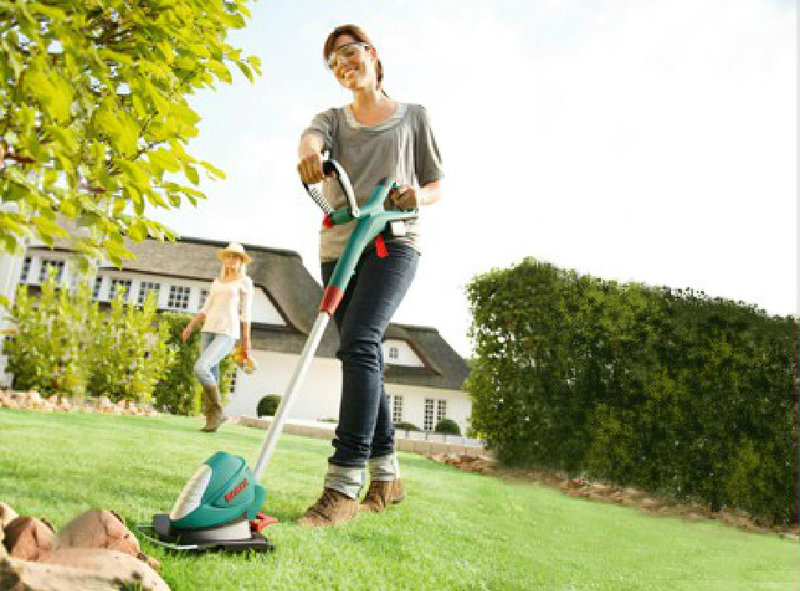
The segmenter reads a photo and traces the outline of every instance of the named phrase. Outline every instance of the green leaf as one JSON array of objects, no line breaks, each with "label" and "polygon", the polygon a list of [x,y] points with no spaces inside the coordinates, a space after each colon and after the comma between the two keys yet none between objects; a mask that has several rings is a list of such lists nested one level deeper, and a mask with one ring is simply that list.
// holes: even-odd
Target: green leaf
[{"label": "green leaf", "polygon": [[209,178],[224,179],[226,178],[225,172],[220,169],[215,167],[208,162],[204,161],[199,161],[199,164],[205,168],[208,174]]}]

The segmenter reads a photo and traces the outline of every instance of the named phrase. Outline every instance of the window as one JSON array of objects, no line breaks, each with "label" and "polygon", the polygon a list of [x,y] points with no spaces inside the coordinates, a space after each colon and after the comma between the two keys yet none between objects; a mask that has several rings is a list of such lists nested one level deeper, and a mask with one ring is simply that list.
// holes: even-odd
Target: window
[{"label": "window", "polygon": [[234,367],[231,373],[231,378],[230,385],[229,396],[232,396],[235,392],[236,385],[239,372],[237,367]]},{"label": "window", "polygon": [[190,287],[172,285],[170,287],[169,296],[167,304],[168,308],[179,310],[184,310],[188,309],[190,291]]},{"label": "window", "polygon": [[446,407],[447,401],[441,399],[437,401],[436,423],[438,424],[441,421],[446,418]]},{"label": "window", "polygon": [[400,422],[404,419],[402,418],[403,412],[403,395],[396,395],[392,397],[393,406],[392,407],[392,417],[394,422]]},{"label": "window", "polygon": [[132,281],[128,279],[122,279],[112,278],[109,291],[109,300],[113,300],[116,296],[118,292],[124,290],[126,294],[123,301],[128,300],[130,296]]},{"label": "window", "polygon": [[20,281],[22,283],[28,282],[32,261],[32,257],[28,256],[24,260],[21,272]]},{"label": "window", "polygon": [[206,301],[209,294],[209,290],[207,289],[201,289],[200,291],[199,308],[197,309],[201,309],[204,306]]},{"label": "window", "polygon": [[49,259],[42,259],[41,261],[39,273],[39,284],[46,280],[51,268],[55,270],[55,279],[57,283],[60,283],[65,265],[65,260]]},{"label": "window", "polygon": [[92,298],[96,300],[100,299],[101,288],[102,288],[103,277],[97,276],[95,279],[93,287]]},{"label": "window", "polygon": [[399,348],[394,346],[390,346],[389,348],[389,352],[388,353],[389,359],[399,359]]},{"label": "window", "polygon": [[154,292],[158,294],[160,290],[160,283],[154,282],[143,281],[140,283],[138,297],[137,301],[138,305],[143,305],[150,293],[150,292]]},{"label": "window", "polygon": [[433,431],[434,427],[434,405],[435,401],[433,399],[429,399],[425,398],[424,425],[424,431]]}]

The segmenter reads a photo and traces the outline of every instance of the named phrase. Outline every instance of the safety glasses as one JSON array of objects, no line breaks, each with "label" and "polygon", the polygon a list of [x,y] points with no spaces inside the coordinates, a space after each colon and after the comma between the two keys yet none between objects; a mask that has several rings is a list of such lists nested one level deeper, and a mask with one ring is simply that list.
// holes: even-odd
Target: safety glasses
[{"label": "safety glasses", "polygon": [[333,70],[336,66],[340,58],[349,61],[353,60],[360,51],[369,47],[369,44],[364,42],[352,42],[340,46],[330,53],[326,60],[326,64],[329,69]]}]

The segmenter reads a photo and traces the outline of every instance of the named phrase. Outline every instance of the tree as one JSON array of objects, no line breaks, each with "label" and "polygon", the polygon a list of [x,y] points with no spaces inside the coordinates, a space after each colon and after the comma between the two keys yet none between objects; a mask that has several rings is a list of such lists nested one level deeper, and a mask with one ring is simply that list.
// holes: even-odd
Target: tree
[{"label": "tree", "polygon": [[249,80],[261,72],[258,57],[246,57],[225,41],[229,31],[245,26],[247,0],[0,0],[0,248],[13,253],[23,237],[37,237],[47,244],[69,237],[64,225],[75,224],[82,229],[70,238],[84,265],[90,259],[106,259],[117,265],[133,257],[123,244],[125,236],[133,240],[171,237],[169,229],[147,217],[148,208],[176,208],[186,201],[194,204],[205,195],[198,189],[201,167],[211,179],[225,176],[212,164],[194,159],[185,149],[188,140],[197,135],[198,117],[186,99],[200,88],[213,88],[217,81],[231,82],[230,64],[238,67]]}]

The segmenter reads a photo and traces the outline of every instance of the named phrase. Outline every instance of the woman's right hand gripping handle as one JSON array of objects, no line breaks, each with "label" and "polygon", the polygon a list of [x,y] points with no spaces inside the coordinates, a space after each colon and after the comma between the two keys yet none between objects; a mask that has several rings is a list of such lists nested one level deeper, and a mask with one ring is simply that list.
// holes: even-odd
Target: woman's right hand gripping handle
[{"label": "woman's right hand gripping handle", "polygon": [[297,167],[301,181],[306,185],[310,185],[318,183],[322,181],[324,177],[322,151],[324,146],[322,139],[317,134],[311,133],[307,133],[302,136],[298,152],[299,161]]}]

